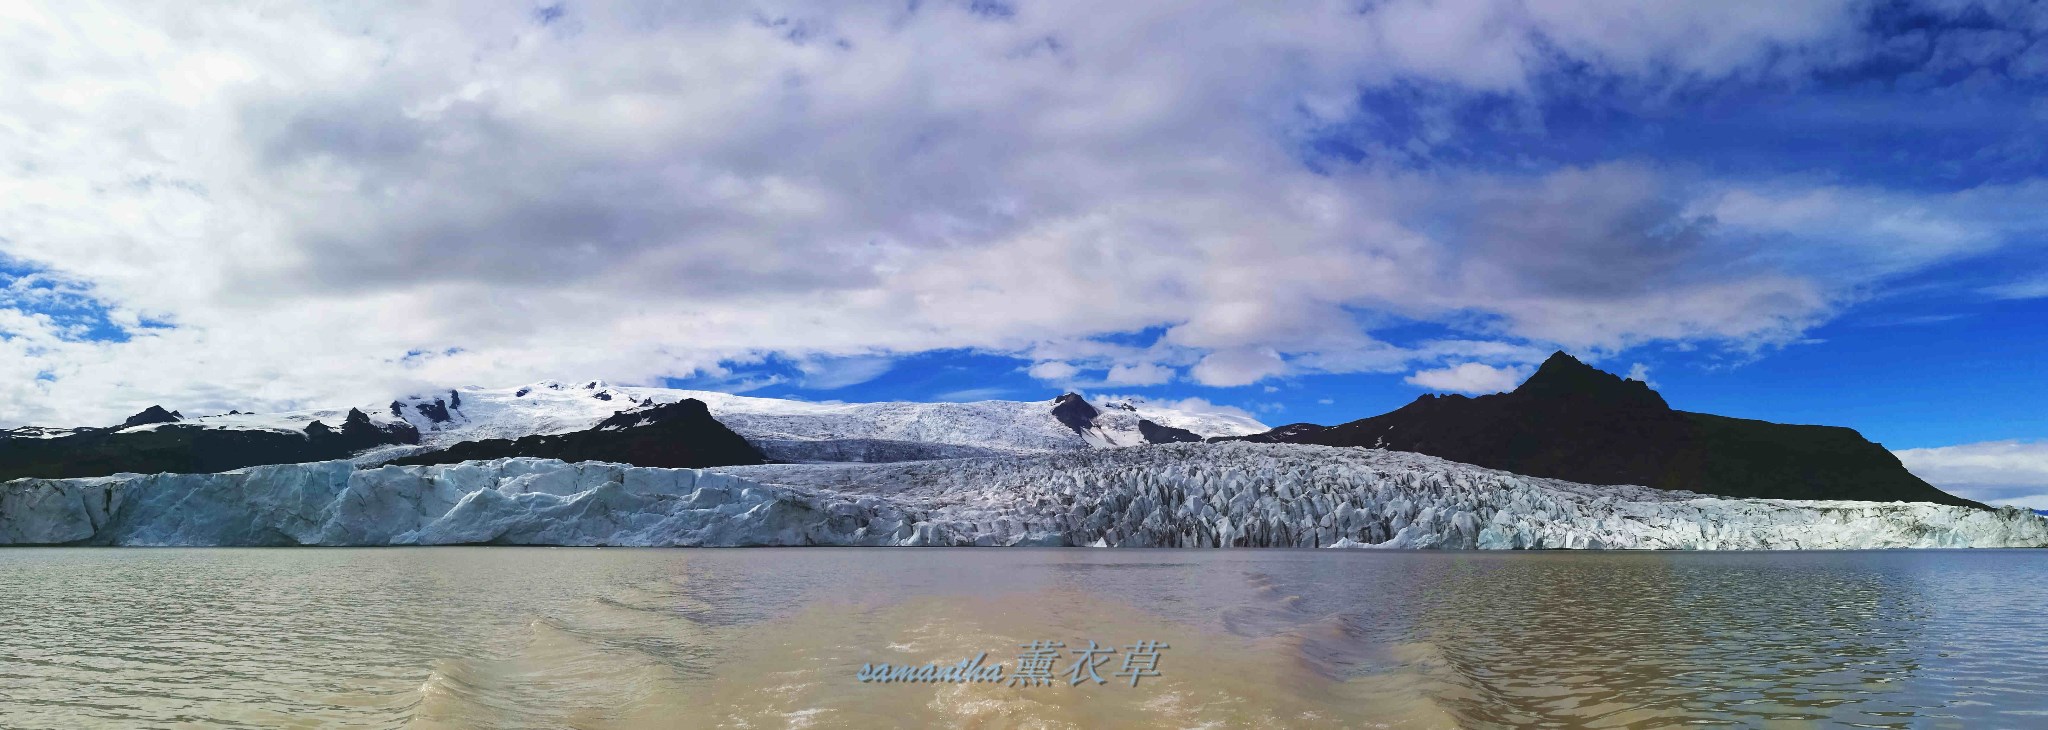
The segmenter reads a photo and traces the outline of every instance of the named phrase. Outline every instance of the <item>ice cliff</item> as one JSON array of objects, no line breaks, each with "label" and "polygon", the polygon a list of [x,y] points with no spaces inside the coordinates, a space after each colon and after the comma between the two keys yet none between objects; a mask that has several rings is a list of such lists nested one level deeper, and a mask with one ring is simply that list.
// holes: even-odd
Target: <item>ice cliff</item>
[{"label": "ice cliff", "polygon": [[1767,549],[2048,546],[2048,519],[2017,509],[1990,511],[1932,504],[1724,499],[1638,487],[1597,487],[1514,475],[1411,453],[1284,444],[1162,444],[1124,449],[889,464],[774,465],[703,470],[644,468],[517,458],[439,466],[359,468],[346,462],[266,466],[219,474],[18,480],[0,486],[0,544],[195,545],[342,545],[495,544],[675,546],[862,545],[1294,546],[1298,547]]}]

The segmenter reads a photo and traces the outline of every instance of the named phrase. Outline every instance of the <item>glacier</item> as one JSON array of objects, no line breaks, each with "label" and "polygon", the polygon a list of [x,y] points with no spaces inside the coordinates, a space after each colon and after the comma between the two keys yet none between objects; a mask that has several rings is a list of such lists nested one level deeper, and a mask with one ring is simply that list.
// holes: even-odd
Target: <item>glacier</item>
[{"label": "glacier", "polygon": [[[421,432],[420,445],[375,448],[352,459],[359,464],[372,465],[464,441],[561,434],[586,429],[621,410],[693,398],[705,402],[712,415],[772,458],[791,461],[886,461],[1032,453],[1145,444],[1139,421],[1187,430],[1203,437],[1251,435],[1269,430],[1266,424],[1227,409],[1192,410],[1133,397],[1103,399],[1098,419],[1081,433],[1055,419],[1050,401],[1027,401],[826,403],[744,396],[708,391],[613,385],[600,380],[571,383],[548,380],[510,388],[468,387],[406,396],[386,404],[357,405],[379,427],[404,423]],[[268,413],[235,413],[192,417],[179,422],[185,427],[301,433],[311,422],[340,423],[349,408]],[[159,428],[164,424],[147,424],[123,429],[137,431]],[[46,429],[16,434],[42,438]]]},{"label": "glacier", "polygon": [[1988,511],[1932,504],[1731,499],[1629,486],[1592,486],[1509,474],[1407,452],[1284,444],[1214,443],[879,464],[788,464],[691,470],[515,458],[436,466],[368,467],[345,461],[255,467],[218,474],[121,475],[86,479],[20,479],[0,486],[0,545],[335,546],[495,544],[587,546],[881,546],[1344,547],[1472,549],[1806,549],[2048,546],[2048,519],[2017,508]]}]

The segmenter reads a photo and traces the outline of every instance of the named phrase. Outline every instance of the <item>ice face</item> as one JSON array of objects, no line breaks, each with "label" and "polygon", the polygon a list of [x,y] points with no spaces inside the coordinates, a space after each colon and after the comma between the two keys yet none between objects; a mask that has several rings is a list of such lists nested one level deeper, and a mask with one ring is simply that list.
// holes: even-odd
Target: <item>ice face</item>
[{"label": "ice face", "polygon": [[257,467],[223,474],[126,476],[63,480],[19,480],[0,486],[0,544],[199,545],[398,545],[487,544],[680,546],[863,545],[1040,545],[1154,547],[1265,546],[1496,549],[1537,548],[1770,549],[2048,546],[2048,519],[2017,509],[1989,511],[1929,504],[1722,499],[1639,487],[1599,487],[1518,476],[1410,453],[1281,444],[1222,443],[1165,445],[1064,453],[882,464],[807,464],[687,470],[515,458],[441,466],[361,468],[342,462]]}]

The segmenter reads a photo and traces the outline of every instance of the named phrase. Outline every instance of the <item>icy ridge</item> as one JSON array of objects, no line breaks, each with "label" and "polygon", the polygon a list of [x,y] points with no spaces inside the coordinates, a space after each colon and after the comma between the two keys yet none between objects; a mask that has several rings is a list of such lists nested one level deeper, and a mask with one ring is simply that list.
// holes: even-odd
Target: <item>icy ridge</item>
[{"label": "icy ridge", "polygon": [[[680,389],[616,386],[600,381],[569,383],[543,381],[513,388],[470,388],[414,394],[388,403],[358,406],[379,426],[403,420],[422,432],[420,447],[375,453],[381,458],[446,446],[460,441],[558,434],[590,428],[615,412],[647,404],[666,404],[692,397],[706,403],[713,417],[753,443],[783,442],[794,455],[809,448],[792,442],[823,441],[918,443],[979,448],[985,453],[1029,453],[1144,443],[1136,433],[1139,418],[1209,436],[1232,436],[1263,432],[1266,425],[1239,415],[1185,411],[1136,399],[1116,400],[1100,427],[1113,435],[1092,443],[1054,418],[1048,401],[819,403]],[[348,408],[264,414],[226,414],[189,419],[184,423],[214,428],[300,432],[315,419],[337,424]],[[969,452],[934,447],[918,458],[954,458]],[[851,442],[845,448],[858,452],[867,447]],[[828,454],[836,447],[821,447],[809,450]]]},{"label": "icy ridge", "polygon": [[1638,487],[1596,487],[1513,475],[1409,453],[1296,445],[1226,443],[1147,446],[1124,449],[890,464],[775,465],[711,470],[661,469],[517,458],[442,466],[359,468],[347,462],[266,466],[219,474],[18,480],[0,486],[0,544],[203,545],[380,545],[491,544],[675,546],[874,545],[1060,545],[1144,547],[1258,546],[1511,549],[1530,548],[1778,549],[2048,546],[2048,520],[2021,509],[1986,511],[1932,504],[1721,499]]}]

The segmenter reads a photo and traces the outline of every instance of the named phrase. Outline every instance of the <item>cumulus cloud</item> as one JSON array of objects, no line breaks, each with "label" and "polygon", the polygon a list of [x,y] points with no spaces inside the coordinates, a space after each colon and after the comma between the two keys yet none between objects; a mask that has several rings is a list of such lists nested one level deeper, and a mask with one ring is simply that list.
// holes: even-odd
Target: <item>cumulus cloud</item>
[{"label": "cumulus cloud", "polygon": [[[0,300],[0,422],[101,423],[155,402],[195,411],[370,402],[422,386],[596,377],[622,382],[725,377],[770,357],[824,364],[801,380],[823,390],[881,375],[890,355],[957,347],[1029,358],[1032,377],[1058,381],[1101,370],[1107,383],[1241,385],[1298,372],[1397,372],[1447,356],[1427,346],[1394,347],[1370,335],[1377,315],[1454,324],[1474,349],[1619,348],[1663,339],[1761,345],[1791,341],[1875,278],[1999,244],[1957,222],[2012,215],[2040,193],[2021,184],[1918,202],[1878,190],[1696,180],[1650,162],[1606,161],[1559,169],[1410,168],[1389,161],[1307,166],[1298,145],[1318,128],[1345,123],[1359,89],[1409,85],[1528,98],[1556,68],[1572,67],[1645,88],[1799,73],[1856,51],[1855,2],[1663,4],[1617,11],[1605,3],[1391,1],[1368,6],[1046,2],[991,15],[968,3],[573,4],[545,14],[498,2],[280,7],[13,3],[0,10],[0,122],[11,142],[0,154],[0,255],[21,266],[0,276],[65,282],[84,319],[48,316],[47,304]],[[1899,211],[1865,227],[1922,244],[1915,259],[1826,230],[1879,209]],[[1149,348],[1102,345],[1094,337],[1162,330]],[[1754,246],[1779,235],[1802,246]]]},{"label": "cumulus cloud", "polygon": [[1649,379],[1649,366],[1644,363],[1638,362],[1631,365],[1626,376],[1627,379],[1635,380],[1643,383],[1654,389],[1659,386]]},{"label": "cumulus cloud", "polygon": [[1034,378],[1041,380],[1053,382],[1064,382],[1072,379],[1079,375],[1080,370],[1069,363],[1057,361],[1047,361],[1034,364],[1027,369],[1027,373]]},{"label": "cumulus cloud", "polygon": [[2007,504],[2048,510],[2048,441],[2003,440],[1950,446],[1899,450],[1894,453],[1911,472],[1932,484],[1954,494],[1994,505]]},{"label": "cumulus cloud", "polygon": [[796,364],[799,371],[803,373],[801,383],[803,387],[818,390],[831,390],[868,382],[886,373],[894,367],[894,361],[890,357],[864,357],[826,358],[805,360]]},{"label": "cumulus cloud", "polygon": [[1246,385],[1286,372],[1288,366],[1278,353],[1269,348],[1242,348],[1215,352],[1206,356],[1192,368],[1191,374],[1195,380],[1205,385],[1224,387]]},{"label": "cumulus cloud", "polygon": [[1175,375],[1174,369],[1151,363],[1141,363],[1137,364],[1119,364],[1110,368],[1105,378],[1105,383],[1112,385],[1155,385],[1165,383],[1173,379]]},{"label": "cumulus cloud", "polygon": [[1405,382],[1433,390],[1469,394],[1488,394],[1513,390],[1531,371],[1525,367],[1496,367],[1478,363],[1464,363],[1449,367],[1419,371],[1405,378]]}]

